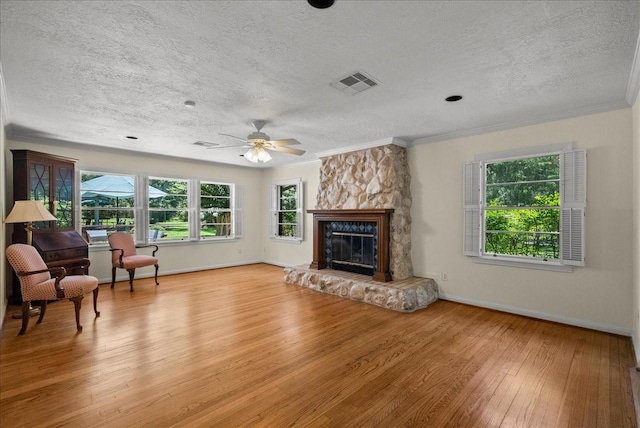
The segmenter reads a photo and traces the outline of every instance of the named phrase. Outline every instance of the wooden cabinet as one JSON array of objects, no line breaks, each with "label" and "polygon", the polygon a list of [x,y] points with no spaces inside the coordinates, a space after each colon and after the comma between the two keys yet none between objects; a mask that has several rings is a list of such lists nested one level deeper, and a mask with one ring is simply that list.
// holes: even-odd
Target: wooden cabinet
[{"label": "wooden cabinet", "polygon": [[[61,231],[73,229],[75,224],[74,201],[75,171],[75,159],[26,150],[11,150],[13,157],[13,190],[14,200],[40,200],[56,218],[56,221],[35,223],[33,227],[39,230]],[[13,242],[26,242],[26,232],[17,226],[14,230],[14,237]]]},{"label": "wooden cabinet", "polygon": [[[88,256],[88,247],[81,235],[74,229],[75,223],[74,201],[75,191],[75,159],[26,150],[11,150],[13,157],[13,200],[40,200],[56,218],[56,221],[34,223],[33,244],[49,267],[64,266],[68,274],[81,274],[78,267]],[[12,290],[9,300],[11,304],[20,304],[22,299],[19,281],[14,273]],[[26,243],[26,232],[21,225],[15,224],[13,230],[12,243]]]}]

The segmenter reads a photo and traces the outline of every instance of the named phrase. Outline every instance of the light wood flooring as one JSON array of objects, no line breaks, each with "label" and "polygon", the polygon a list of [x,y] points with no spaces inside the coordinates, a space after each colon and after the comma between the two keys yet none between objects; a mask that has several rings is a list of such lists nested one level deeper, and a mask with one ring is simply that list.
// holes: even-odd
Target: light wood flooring
[{"label": "light wood flooring", "polygon": [[127,282],[118,282],[114,291],[102,284],[98,303],[102,316],[94,319],[90,298],[85,298],[81,319],[85,331],[76,335],[72,304],[67,301],[50,304],[44,322],[37,326],[33,317],[25,336],[17,336],[21,321],[6,318],[0,340],[0,427],[142,427],[311,426],[315,427],[378,426],[449,427],[636,427],[629,372],[635,361],[629,338],[443,301],[436,302],[425,309],[408,315],[285,284],[281,267],[262,264],[161,277],[157,288],[151,278],[135,280],[135,292],[130,294]]}]

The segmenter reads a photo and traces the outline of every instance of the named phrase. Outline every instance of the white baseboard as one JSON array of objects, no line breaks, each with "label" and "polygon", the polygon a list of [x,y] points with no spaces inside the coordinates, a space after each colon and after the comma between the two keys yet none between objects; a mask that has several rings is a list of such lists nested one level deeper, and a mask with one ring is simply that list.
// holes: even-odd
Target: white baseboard
[{"label": "white baseboard", "polygon": [[263,263],[281,267],[285,268],[290,267],[297,266],[294,264],[286,263],[278,262],[280,261],[265,260],[260,261]]},{"label": "white baseboard", "polygon": [[475,300],[453,295],[446,294],[439,290],[439,298],[443,300],[447,300],[500,311],[555,322],[619,335],[631,337],[632,333],[631,329],[626,329],[621,327],[584,320],[560,316],[543,312],[536,311],[489,302]]},{"label": "white baseboard", "polygon": [[[231,267],[262,263],[270,263],[262,260],[257,260],[253,261],[246,261],[197,267],[171,270],[160,270],[158,274],[159,279],[163,276],[177,274],[200,271]],[[142,278],[150,278],[154,277],[154,270],[150,268],[149,272],[140,273],[136,272],[135,279]],[[128,281],[129,277],[125,270],[119,268],[116,272],[123,272],[123,275],[116,275],[116,281]],[[98,278],[99,284],[111,283],[111,277],[106,278]]]}]

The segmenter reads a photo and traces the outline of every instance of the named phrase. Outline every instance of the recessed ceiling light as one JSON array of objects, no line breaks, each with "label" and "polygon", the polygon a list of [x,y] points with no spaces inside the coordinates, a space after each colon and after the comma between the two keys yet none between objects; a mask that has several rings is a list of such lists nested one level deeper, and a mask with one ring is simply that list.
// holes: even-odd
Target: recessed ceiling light
[{"label": "recessed ceiling light", "polygon": [[189,100],[188,100],[184,102],[185,107],[190,108],[195,108],[195,101]]},{"label": "recessed ceiling light", "polygon": [[138,138],[139,137],[131,136],[126,136],[127,139],[137,140]]},{"label": "recessed ceiling light", "polygon": [[446,98],[444,99],[448,102],[455,102],[460,101],[463,97],[460,95],[453,95]]},{"label": "recessed ceiling light", "polygon": [[308,0],[308,3],[313,7],[319,9],[325,9],[330,7],[334,4],[334,0]]}]

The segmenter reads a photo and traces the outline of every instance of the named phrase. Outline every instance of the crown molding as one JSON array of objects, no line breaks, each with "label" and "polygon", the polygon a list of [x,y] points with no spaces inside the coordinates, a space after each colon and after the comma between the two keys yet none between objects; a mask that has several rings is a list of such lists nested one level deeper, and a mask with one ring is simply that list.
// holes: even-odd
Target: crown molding
[{"label": "crown molding", "polygon": [[533,118],[525,120],[508,122],[451,133],[438,135],[414,140],[411,144],[411,146],[422,144],[432,143],[474,136],[529,126],[552,122],[584,116],[629,108],[629,106],[625,101],[615,102],[616,103],[598,105],[559,113],[544,114]]},{"label": "crown molding", "polygon": [[6,90],[6,86],[3,73],[2,65],[0,62],[0,121],[5,131],[5,135],[7,139],[11,139],[12,135],[12,128],[11,124],[9,120],[9,110]]},{"label": "crown molding", "polygon": [[626,98],[625,98],[629,106],[633,106],[638,96],[640,89],[640,33],[638,39],[636,43],[636,47],[628,84],[627,89]]},{"label": "crown molding", "polygon": [[316,153],[317,158],[323,158],[351,152],[383,146],[393,144],[402,147],[406,148],[409,144],[407,142],[396,137],[390,137],[385,139],[377,140],[372,142],[349,146],[322,152]]}]

